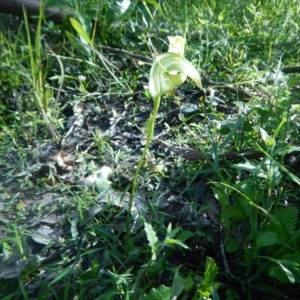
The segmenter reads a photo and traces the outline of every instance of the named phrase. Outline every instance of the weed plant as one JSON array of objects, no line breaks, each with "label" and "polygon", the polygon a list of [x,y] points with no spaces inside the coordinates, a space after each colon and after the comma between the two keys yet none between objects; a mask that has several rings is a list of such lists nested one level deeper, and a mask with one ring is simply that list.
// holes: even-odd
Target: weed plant
[{"label": "weed plant", "polygon": [[[0,241],[1,262],[2,269],[23,270],[17,275],[9,278],[0,270],[0,299],[259,299],[297,299],[299,294],[300,270],[299,183],[299,75],[295,73],[282,74],[286,66],[299,66],[299,39],[300,9],[297,0],[248,0],[222,1],[162,0],[159,7],[156,1],[88,1],[86,6],[79,1],[49,1],[47,5],[60,5],[72,12],[72,20],[67,19],[64,25],[56,25],[43,20],[42,11],[34,23],[30,23],[26,15],[23,20],[5,16],[9,21],[18,22],[18,26],[10,30],[2,21],[0,32],[1,55],[0,122],[0,177],[13,178],[25,168],[32,144],[41,144],[52,139],[59,141],[69,111],[86,103],[87,99],[93,99],[98,114],[114,104],[111,99],[118,97],[124,103],[124,95],[136,95],[134,88],[149,76],[150,62],[136,62],[135,67],[115,68],[109,53],[103,54],[102,47],[111,46],[151,57],[156,52],[167,52],[166,36],[182,35],[187,39],[186,56],[201,73],[204,92],[197,99],[197,115],[187,117],[180,111],[180,125],[167,117],[163,120],[169,127],[166,143],[178,146],[187,146],[205,155],[202,159],[188,160],[169,152],[161,152],[151,145],[140,165],[134,182],[141,190],[145,189],[150,218],[144,220],[135,232],[130,231],[132,215],[123,206],[106,203],[96,217],[90,218],[86,212],[88,208],[97,205],[95,198],[100,192],[82,189],[76,190],[56,181],[50,188],[46,181],[34,182],[35,190],[58,192],[67,197],[57,204],[66,216],[63,244],[51,242],[38,253],[30,253],[29,240],[31,233],[22,221],[26,218],[22,205],[16,206],[14,202],[19,193],[0,184],[0,192],[11,202],[0,208],[0,221],[3,237]],[[190,207],[196,207],[198,219],[203,212],[210,216],[212,224],[208,230],[200,221],[189,225],[179,220],[168,221],[169,214],[159,212],[159,202],[166,194],[166,181],[176,195],[183,197]],[[96,160],[102,161],[105,154],[117,166],[128,163],[129,176],[116,180],[115,186],[124,191],[130,190],[137,162],[129,164],[129,149],[115,149],[106,133],[93,133]],[[159,113],[167,116],[173,104],[180,107],[182,100],[171,92],[162,97]],[[189,195],[200,198],[199,184],[209,188],[207,199],[199,208]],[[133,104],[131,123],[132,128],[144,108]],[[145,108],[154,104],[146,89],[142,94]],[[90,157],[86,158],[78,146],[74,152],[89,167]],[[18,186],[32,186],[32,181],[18,177]],[[231,113],[222,112],[217,108],[222,105],[229,109]],[[7,215],[16,215],[14,224],[8,221]],[[180,88],[193,91],[191,82]],[[42,215],[44,207],[39,207],[35,212]],[[147,126],[139,130],[147,135]],[[155,126],[161,126],[160,115]],[[245,93],[241,97],[240,86]],[[256,155],[247,156],[250,151]]]}]

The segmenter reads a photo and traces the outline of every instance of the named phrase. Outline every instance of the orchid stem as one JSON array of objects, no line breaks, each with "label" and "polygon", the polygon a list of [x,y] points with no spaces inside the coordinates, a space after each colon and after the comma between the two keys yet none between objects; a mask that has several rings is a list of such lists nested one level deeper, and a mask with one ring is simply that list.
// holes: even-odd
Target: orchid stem
[{"label": "orchid stem", "polygon": [[145,147],[141,155],[133,180],[128,208],[128,211],[126,221],[126,238],[128,245],[128,246],[131,250],[133,247],[132,238],[131,240],[130,231],[131,209],[132,209],[133,201],[136,191],[137,186],[137,182],[140,171],[141,168],[144,162],[145,157],[149,147],[154,134],[154,130],[156,117],[160,104],[160,96],[158,96],[154,98],[154,106],[152,114],[150,115],[149,120],[147,132],[147,138]]}]

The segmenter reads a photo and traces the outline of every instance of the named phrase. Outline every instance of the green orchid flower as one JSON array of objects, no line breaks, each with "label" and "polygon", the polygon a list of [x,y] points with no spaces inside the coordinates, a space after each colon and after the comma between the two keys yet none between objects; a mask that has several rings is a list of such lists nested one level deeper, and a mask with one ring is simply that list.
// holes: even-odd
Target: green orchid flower
[{"label": "green orchid flower", "polygon": [[150,72],[149,82],[148,87],[150,95],[154,98],[154,105],[152,113],[150,116],[148,124],[146,144],[140,158],[133,180],[129,203],[128,213],[126,221],[126,234],[128,242],[128,246],[132,248],[132,243],[130,233],[131,208],[132,208],[134,196],[137,188],[138,177],[142,166],[143,166],[145,157],[154,134],[154,129],[156,116],[159,108],[161,95],[179,86],[189,77],[199,86],[201,86],[201,80],[199,74],[193,65],[188,60],[184,58],[184,53],[185,39],[179,35],[174,37],[168,37],[169,41],[169,48],[168,52],[160,55],[155,59]]},{"label": "green orchid flower", "polygon": [[181,85],[188,77],[192,79],[198,86],[201,86],[201,80],[198,72],[194,66],[186,59],[184,57],[184,53],[185,39],[179,35],[174,37],[168,37],[170,43],[168,52],[160,55],[156,58],[152,66],[150,73],[149,82],[148,86],[150,94],[154,99],[175,88]]}]

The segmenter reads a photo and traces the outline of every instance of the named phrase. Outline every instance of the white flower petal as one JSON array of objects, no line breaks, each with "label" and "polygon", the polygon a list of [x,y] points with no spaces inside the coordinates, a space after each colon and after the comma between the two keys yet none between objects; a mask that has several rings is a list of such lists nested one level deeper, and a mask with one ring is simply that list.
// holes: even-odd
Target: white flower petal
[{"label": "white flower petal", "polygon": [[180,85],[186,80],[187,76],[191,78],[198,86],[201,86],[201,82],[199,74],[193,65],[181,55],[169,52],[158,56],[155,60],[152,66],[150,73],[149,85],[148,86],[150,95],[154,98],[174,89],[176,87]]},{"label": "white flower petal", "polygon": [[179,54],[179,55],[183,57],[184,55],[184,49],[186,40],[181,36],[173,36],[175,37],[170,36],[168,37],[169,43],[169,47],[168,52],[173,53]]}]

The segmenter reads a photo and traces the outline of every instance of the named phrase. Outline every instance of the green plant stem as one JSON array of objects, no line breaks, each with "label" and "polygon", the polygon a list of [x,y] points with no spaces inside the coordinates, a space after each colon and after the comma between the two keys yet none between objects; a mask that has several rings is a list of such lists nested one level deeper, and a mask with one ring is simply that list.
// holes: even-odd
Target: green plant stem
[{"label": "green plant stem", "polygon": [[20,257],[23,261],[24,258],[24,250],[22,245],[22,241],[21,240],[16,226],[14,224],[13,228],[14,226],[14,231],[16,239],[16,242]]},{"label": "green plant stem", "polygon": [[59,137],[53,128],[49,119],[47,115],[46,110],[48,105],[49,99],[46,99],[49,97],[45,88],[43,75],[41,67],[42,66],[41,51],[41,37],[42,15],[42,5],[40,11],[37,29],[35,39],[36,37],[35,44],[35,49],[32,45],[29,27],[29,22],[26,11],[23,7],[23,9],[25,24],[26,31],[27,35],[29,52],[31,71],[31,76],[32,76],[31,80],[32,86],[34,93],[36,105],[38,108],[41,114],[47,128],[50,132],[53,137],[56,141],[60,141]]},{"label": "green plant stem", "polygon": [[[50,46],[46,43],[45,44],[48,50],[51,54],[52,55],[56,58],[59,64],[61,72],[60,79],[60,83],[55,100],[54,107],[57,112],[58,112],[58,102],[60,98],[60,97],[63,87],[65,76],[64,67],[61,59],[60,56],[53,52]],[[58,113],[56,113],[56,118],[58,118]]]},{"label": "green plant stem", "polygon": [[130,197],[128,208],[128,211],[126,221],[126,239],[128,244],[127,245],[130,249],[133,247],[132,242],[130,235],[130,228],[131,210],[133,203],[134,196],[136,192],[138,176],[139,176],[140,170],[144,162],[145,157],[151,142],[152,138],[154,134],[154,129],[156,116],[160,105],[160,96],[159,96],[154,99],[154,106],[152,114],[150,115],[147,132],[147,138],[145,147],[141,155],[133,180]]},{"label": "green plant stem", "polygon": [[23,297],[25,297],[22,299],[29,300],[27,293],[27,292],[21,279],[20,278],[18,279],[20,288],[22,292]]}]

